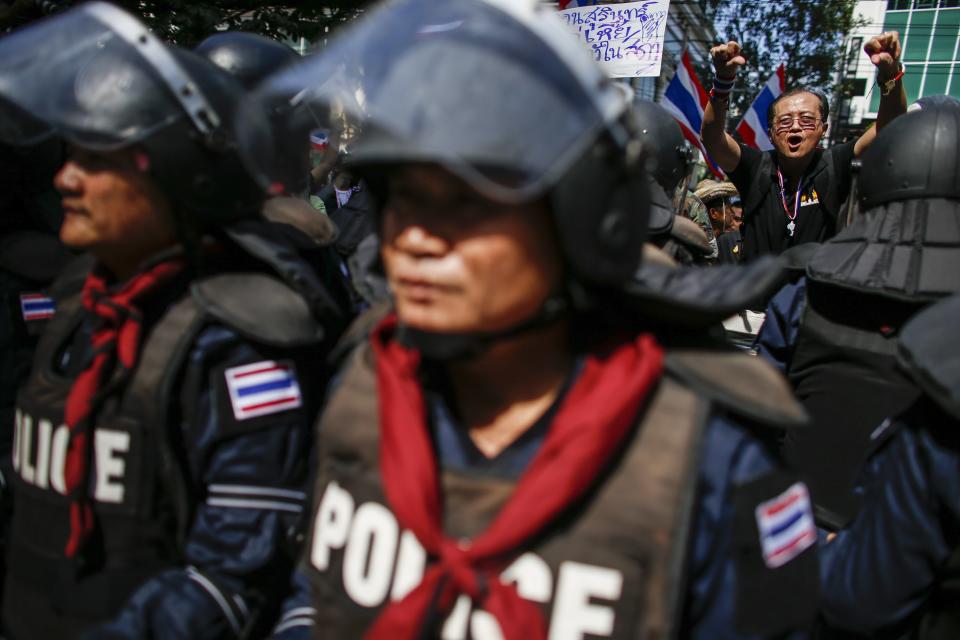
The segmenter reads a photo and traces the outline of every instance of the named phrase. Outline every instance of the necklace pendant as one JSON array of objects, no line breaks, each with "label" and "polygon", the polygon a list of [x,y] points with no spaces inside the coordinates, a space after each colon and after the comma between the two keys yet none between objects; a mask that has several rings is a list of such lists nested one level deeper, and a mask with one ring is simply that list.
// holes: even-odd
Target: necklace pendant
[{"label": "necklace pendant", "polygon": [[791,220],[788,224],[787,227],[788,232],[791,237],[794,235],[794,231],[796,227],[795,222]]}]

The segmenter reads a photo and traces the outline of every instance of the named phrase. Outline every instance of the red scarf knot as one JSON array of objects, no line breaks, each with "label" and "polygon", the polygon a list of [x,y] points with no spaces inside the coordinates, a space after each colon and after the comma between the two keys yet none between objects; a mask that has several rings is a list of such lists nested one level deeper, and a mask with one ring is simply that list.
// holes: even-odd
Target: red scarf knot
[{"label": "red scarf knot", "polygon": [[135,366],[140,347],[142,323],[142,304],[181,272],[184,265],[182,259],[170,259],[153,265],[119,285],[111,285],[105,272],[99,267],[90,273],[85,282],[82,294],[83,306],[98,320],[90,339],[93,350],[91,362],[75,379],[65,403],[64,419],[69,429],[69,438],[65,463],[65,483],[70,503],[70,535],[65,548],[66,557],[76,556],[96,525],[88,493],[90,458],[92,451],[90,444],[95,406],[102,399],[98,397],[115,375],[116,363],[120,363],[122,376],[127,375]]},{"label": "red scarf knot", "polygon": [[498,576],[532,539],[584,496],[627,440],[662,372],[662,350],[650,334],[640,335],[588,356],[577,379],[562,400],[543,444],[520,478],[513,493],[487,529],[472,539],[468,546],[446,537],[443,528],[441,491],[436,457],[428,427],[426,404],[418,377],[419,355],[393,340],[398,319],[392,313],[372,332],[371,343],[376,359],[377,387],[380,406],[380,465],[386,499],[401,525],[414,533],[434,562],[428,566],[420,585],[399,601],[388,604],[366,636],[375,640],[418,637],[431,610],[444,616],[462,593],[496,618],[506,640],[533,640],[546,637],[547,627],[538,605],[520,597],[515,585],[504,584]]},{"label": "red scarf knot", "polygon": [[469,542],[460,541],[456,542],[449,539],[443,539],[440,543],[440,557],[441,571],[450,578],[456,586],[458,591],[466,594],[475,600],[479,600],[485,590],[482,586],[480,575],[474,567],[468,554]]}]

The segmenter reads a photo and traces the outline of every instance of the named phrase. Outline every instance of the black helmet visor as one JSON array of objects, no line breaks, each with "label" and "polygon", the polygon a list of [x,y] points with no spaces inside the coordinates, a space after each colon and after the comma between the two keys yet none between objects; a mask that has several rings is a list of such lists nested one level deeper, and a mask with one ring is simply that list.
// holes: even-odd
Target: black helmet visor
[{"label": "black helmet visor", "polygon": [[21,113],[26,112],[72,143],[95,149],[106,150],[123,147],[145,139],[174,120],[189,116],[202,134],[211,134],[219,125],[220,119],[177,62],[170,50],[133,17],[114,6],[100,2],[92,2],[29,26],[0,38],[0,137],[13,144],[26,144],[37,132],[35,128],[23,126]]},{"label": "black helmet visor", "polygon": [[310,130],[329,130],[332,144],[349,149],[352,165],[419,161],[441,163],[491,198],[506,200],[534,198],[549,189],[607,126],[624,111],[629,97],[606,78],[585,50],[550,11],[531,3],[497,0],[395,0],[380,7],[333,39],[322,51],[265,81],[247,103],[237,133],[246,159],[265,187],[280,190],[290,142],[308,138]]}]

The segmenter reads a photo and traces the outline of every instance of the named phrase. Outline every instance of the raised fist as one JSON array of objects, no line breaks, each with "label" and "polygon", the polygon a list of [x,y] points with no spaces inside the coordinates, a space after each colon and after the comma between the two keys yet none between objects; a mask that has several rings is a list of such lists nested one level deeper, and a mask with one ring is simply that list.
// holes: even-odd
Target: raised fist
[{"label": "raised fist", "polygon": [[872,38],[865,44],[864,51],[869,56],[871,61],[878,69],[878,78],[881,82],[891,79],[899,73],[899,60],[901,52],[901,48],[898,31],[891,31]]},{"label": "raised fist", "polygon": [[711,48],[710,53],[715,70],[717,76],[724,79],[731,79],[736,75],[738,68],[746,63],[746,59],[741,53],[741,49],[740,44],[734,41],[729,42]]}]

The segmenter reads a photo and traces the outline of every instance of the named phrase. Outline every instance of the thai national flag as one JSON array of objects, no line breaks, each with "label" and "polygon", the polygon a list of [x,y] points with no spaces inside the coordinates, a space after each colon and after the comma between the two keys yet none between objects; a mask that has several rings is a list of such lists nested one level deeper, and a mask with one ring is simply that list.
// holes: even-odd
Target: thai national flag
[{"label": "thai national flag", "polygon": [[40,294],[20,294],[20,302],[22,315],[25,322],[49,319],[55,314],[55,304],[53,298]]},{"label": "thai national flag", "polygon": [[302,405],[301,392],[292,363],[286,362],[262,361],[257,363],[230,368],[225,371],[226,382],[232,407],[237,420],[244,420],[297,408]]},{"label": "thai national flag", "polygon": [[776,568],[785,564],[816,543],[817,537],[808,490],[802,482],[797,482],[777,497],[761,503],[754,509],[759,531],[762,551],[765,564],[770,568]]},{"label": "thai national flag", "polygon": [[690,60],[688,53],[685,49],[681,57],[681,63],[677,68],[673,78],[667,87],[661,103],[677,120],[685,137],[700,150],[711,172],[720,179],[725,178],[722,170],[714,163],[701,143],[699,134],[702,122],[704,109],[708,100],[708,96],[698,80]]},{"label": "thai national flag", "polygon": [[322,131],[315,131],[310,134],[310,138],[311,146],[314,151],[323,151],[327,149],[328,145],[328,137],[326,133]]},{"label": "thai national flag", "polygon": [[768,109],[772,102],[785,91],[785,68],[782,63],[767,81],[764,87],[755,99],[739,124],[736,130],[745,144],[756,149],[764,151],[774,148],[768,135],[769,124],[767,120]]}]

